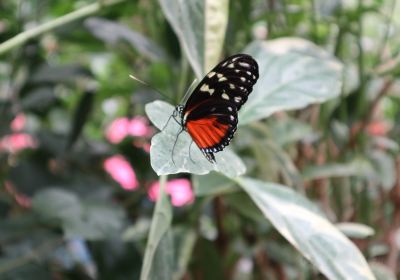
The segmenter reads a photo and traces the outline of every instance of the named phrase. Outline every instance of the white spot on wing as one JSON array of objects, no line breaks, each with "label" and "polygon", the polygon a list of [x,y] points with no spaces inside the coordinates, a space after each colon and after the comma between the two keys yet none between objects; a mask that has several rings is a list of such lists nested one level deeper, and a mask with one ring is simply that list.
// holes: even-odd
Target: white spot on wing
[{"label": "white spot on wing", "polygon": [[223,77],[223,74],[219,73],[217,75],[218,79],[219,78]]},{"label": "white spot on wing", "polygon": [[235,89],[235,85],[231,83],[229,85],[230,89]]},{"label": "white spot on wing", "polygon": [[209,88],[208,84],[203,84],[201,88],[200,87],[200,91],[207,92],[211,93],[209,94],[211,95],[213,94],[215,90],[210,88]]},{"label": "white spot on wing", "polygon": [[228,79],[225,77],[221,77],[218,81],[220,82],[225,81]]},{"label": "white spot on wing", "polygon": [[237,103],[240,103],[242,99],[240,96],[236,96],[238,97],[234,97],[234,101]]},{"label": "white spot on wing", "polygon": [[212,72],[214,71],[210,72],[207,76],[210,78],[212,78],[216,73],[217,72]]},{"label": "white spot on wing", "polygon": [[234,68],[234,63],[231,63],[226,67],[230,68]]},{"label": "white spot on wing", "polygon": [[233,110],[232,107],[228,107],[228,110],[231,111]]},{"label": "white spot on wing", "polygon": [[245,82],[246,80],[246,78],[244,77],[240,77],[241,81]]},{"label": "white spot on wing", "polygon": [[249,66],[251,65],[245,62],[239,62],[239,65],[243,67],[247,68],[251,67]]},{"label": "white spot on wing", "polygon": [[228,94],[224,93],[220,96],[224,99],[227,100],[229,100],[229,98]]}]

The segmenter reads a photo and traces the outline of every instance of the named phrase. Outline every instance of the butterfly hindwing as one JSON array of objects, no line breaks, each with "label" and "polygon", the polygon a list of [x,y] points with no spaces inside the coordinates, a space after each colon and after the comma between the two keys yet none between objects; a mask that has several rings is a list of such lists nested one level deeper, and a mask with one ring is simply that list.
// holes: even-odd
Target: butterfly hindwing
[{"label": "butterfly hindwing", "polygon": [[225,146],[229,145],[230,142],[236,129],[238,120],[236,107],[229,102],[222,100],[213,101],[209,100],[196,107],[187,116],[185,120],[185,127],[193,140],[209,160],[214,160],[213,153],[223,150]]}]

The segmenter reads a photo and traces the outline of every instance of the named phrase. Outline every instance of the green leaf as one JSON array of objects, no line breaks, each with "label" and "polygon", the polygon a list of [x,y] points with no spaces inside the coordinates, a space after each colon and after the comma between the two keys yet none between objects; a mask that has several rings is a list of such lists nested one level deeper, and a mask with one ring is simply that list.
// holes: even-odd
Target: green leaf
[{"label": "green leaf", "polygon": [[122,24],[102,18],[98,17],[93,17],[86,20],[84,24],[90,31],[93,35],[107,43],[115,45],[120,41],[125,40],[141,54],[151,59],[156,61],[165,59],[165,54],[163,50],[157,45],[152,41],[141,34]]},{"label": "green leaf", "polygon": [[317,207],[305,198],[285,186],[271,183],[267,183],[254,179],[242,177],[235,179],[250,196],[266,217],[285,238],[306,258],[322,272],[328,279],[347,279],[350,274],[352,279],[374,279],[374,278],[363,256],[354,244],[352,243],[321,214]]},{"label": "green leaf", "polygon": [[94,92],[91,90],[86,90],[83,94],[75,110],[73,119],[70,131],[67,138],[66,149],[69,150],[73,145],[80,135],[85,124],[88,119],[91,112],[94,99]]},{"label": "green leaf", "polygon": [[395,280],[397,279],[396,276],[390,267],[387,266],[382,263],[376,262],[371,262],[370,265],[372,272],[373,270],[374,275],[376,278],[376,280]]},{"label": "green leaf", "polygon": [[59,226],[63,229],[65,237],[81,237],[90,240],[97,240],[106,238],[111,236],[120,230],[123,225],[124,214],[121,209],[114,205],[83,203],[74,193],[58,188],[49,188],[37,193],[33,198],[32,205],[33,211],[41,218],[43,222]]},{"label": "green leaf", "polygon": [[178,279],[183,279],[190,261],[195,243],[197,238],[197,235],[195,231],[190,229],[184,228],[178,228],[174,230],[174,238],[175,242],[174,243],[176,248],[175,250],[176,254],[175,259],[175,269],[173,279],[180,280]]},{"label": "green leaf", "polygon": [[[211,164],[200,151],[196,144],[191,144],[192,140],[189,134],[185,130],[178,136],[181,126],[171,117],[174,109],[170,104],[160,101],[156,101],[146,105],[146,113],[154,125],[162,131],[154,136],[151,141],[151,149],[150,151],[151,165],[155,172],[159,175],[173,174],[183,172],[187,172],[195,174],[206,174],[213,170],[220,172],[230,177],[235,177],[245,173],[245,166],[238,156],[228,149],[215,154],[216,160],[216,164]],[[175,146],[173,151],[175,140],[178,139]],[[164,125],[168,122],[168,126]]]},{"label": "green leaf", "polygon": [[277,39],[266,42],[257,41],[250,44],[244,52],[248,53],[256,59],[259,65],[260,77],[253,90],[248,100],[239,113],[240,125],[265,118],[277,111],[299,109],[314,103],[321,103],[329,99],[337,97],[340,93],[341,87],[342,65],[334,59],[330,58],[328,54],[318,47],[310,42],[301,39],[293,38],[284,38],[282,39]]},{"label": "green leaf", "polygon": [[362,158],[356,158],[346,163],[328,163],[323,165],[317,166],[310,166],[305,168],[303,172],[303,178],[306,180],[310,180],[322,178],[337,177],[357,176],[368,177],[366,178],[373,176],[374,170],[370,163],[366,160]]},{"label": "green leaf", "polygon": [[229,0],[223,0],[218,1],[208,0],[189,0],[185,1],[173,0],[158,0],[166,17],[175,32],[184,51],[198,79],[201,79],[207,71],[219,61],[219,57],[221,52],[228,20],[228,14]]},{"label": "green leaf", "polygon": [[78,198],[74,193],[66,191],[62,189],[54,188],[50,188],[38,192],[34,197],[32,201],[32,209],[45,221],[53,223],[54,222],[58,224],[69,220],[81,215],[82,210],[82,206]]},{"label": "green leaf", "polygon": [[230,192],[239,190],[231,180],[224,176],[220,174],[215,172],[211,172],[210,174],[204,175],[196,175],[192,177],[192,182],[194,191],[196,196],[203,196],[216,195]]},{"label": "green leaf", "polygon": [[372,228],[368,226],[363,224],[346,222],[347,223],[340,223],[336,224],[336,227],[347,236],[350,238],[364,239],[369,237],[375,234],[375,230]]},{"label": "green leaf", "polygon": [[[157,254],[165,254],[162,250],[169,246],[168,244],[164,244],[159,251],[158,247],[161,241],[166,235],[170,227],[172,219],[172,208],[168,197],[164,191],[166,181],[166,177],[162,176],[160,179],[160,190],[158,199],[155,208],[154,212],[151,226],[149,236],[146,247],[140,278],[141,280],[145,280],[149,279],[150,275],[162,275],[162,271],[153,271],[154,267],[154,258],[157,250],[158,250]],[[157,263],[162,262],[162,257],[161,260],[157,256]],[[163,266],[158,266],[159,269],[163,269]],[[169,270],[168,267],[164,268]],[[167,241],[164,240],[163,243]]]},{"label": "green leaf", "polygon": [[163,279],[167,280],[171,279],[171,275],[173,275],[174,271],[174,263],[175,259],[174,256],[173,235],[171,229],[168,229],[166,233],[162,237],[159,243],[155,252],[151,270],[150,275],[147,279],[155,279],[153,280]]}]

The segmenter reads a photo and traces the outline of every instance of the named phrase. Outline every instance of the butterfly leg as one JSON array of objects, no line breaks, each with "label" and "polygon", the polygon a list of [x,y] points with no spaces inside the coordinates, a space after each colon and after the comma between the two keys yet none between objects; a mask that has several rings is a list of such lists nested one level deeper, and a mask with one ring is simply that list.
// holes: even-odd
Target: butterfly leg
[{"label": "butterfly leg", "polygon": [[171,114],[166,123],[161,130],[162,131],[166,128],[172,116],[173,118],[173,115],[172,115]]},{"label": "butterfly leg", "polygon": [[168,124],[172,117],[174,119],[177,124],[181,125],[181,124],[177,118],[179,113],[179,109],[176,109],[180,106],[178,106],[173,112],[170,116],[165,124],[161,130],[162,131],[166,128]]},{"label": "butterfly leg", "polygon": [[178,140],[179,136],[184,130],[185,129],[181,128],[176,137],[171,153],[171,156],[173,164],[176,166],[174,159],[174,150]]},{"label": "butterfly leg", "polygon": [[192,159],[191,154],[191,147],[194,141],[192,140],[189,146],[189,157],[192,163],[194,163],[196,162]]}]

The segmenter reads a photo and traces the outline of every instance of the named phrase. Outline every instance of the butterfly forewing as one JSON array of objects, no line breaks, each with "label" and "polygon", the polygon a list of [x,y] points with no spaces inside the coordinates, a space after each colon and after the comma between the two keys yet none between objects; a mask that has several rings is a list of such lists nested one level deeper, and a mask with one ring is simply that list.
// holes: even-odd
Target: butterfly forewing
[{"label": "butterfly forewing", "polygon": [[232,56],[221,62],[209,72],[197,86],[187,101],[183,111],[191,111],[193,107],[197,106],[206,100],[211,99],[215,100],[220,99],[234,103],[238,111],[246,100],[258,78],[258,66],[255,60],[251,56],[244,54],[239,54]]},{"label": "butterfly forewing", "polygon": [[236,130],[238,121],[237,116],[237,112],[247,99],[253,88],[258,78],[258,66],[256,62],[251,56],[244,54],[238,54],[228,58],[221,62],[208,73],[195,89],[186,103],[182,111],[182,121],[183,125],[194,141],[204,154],[209,161],[215,161],[213,153],[221,151],[228,145]]}]

